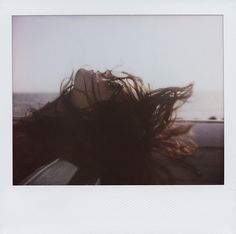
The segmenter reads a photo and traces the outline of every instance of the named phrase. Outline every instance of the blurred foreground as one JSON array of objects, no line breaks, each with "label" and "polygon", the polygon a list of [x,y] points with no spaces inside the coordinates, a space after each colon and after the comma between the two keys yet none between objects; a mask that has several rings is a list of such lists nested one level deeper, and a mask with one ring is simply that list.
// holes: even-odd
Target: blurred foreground
[{"label": "blurred foreground", "polygon": [[[198,145],[198,148],[192,157],[190,156],[182,159],[178,159],[170,161],[165,156],[161,157],[162,163],[173,173],[175,180],[175,185],[219,185],[224,184],[224,123],[221,121],[178,121],[177,124],[184,124],[189,123],[193,125],[192,132],[192,136]],[[79,168],[67,161],[58,158],[54,161],[40,168],[34,172],[21,183],[27,185],[60,185],[71,184],[71,181],[75,174],[79,172]],[[96,185],[99,185],[99,180],[98,178]]]}]

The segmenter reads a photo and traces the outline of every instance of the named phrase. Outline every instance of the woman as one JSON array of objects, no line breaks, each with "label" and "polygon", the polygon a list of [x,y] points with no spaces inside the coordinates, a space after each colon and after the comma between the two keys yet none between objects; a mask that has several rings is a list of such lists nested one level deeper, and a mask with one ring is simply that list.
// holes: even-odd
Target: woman
[{"label": "woman", "polygon": [[192,84],[182,88],[174,87],[152,90],[146,87],[141,79],[125,72],[121,77],[114,76],[109,70],[103,73],[80,69],[74,76],[72,75],[68,82],[62,85],[60,96],[50,103],[26,117],[14,125],[14,146],[13,150],[14,176],[14,184],[18,184],[26,177],[38,168],[60,157],[79,167],[78,173],[71,179],[70,184],[95,184],[99,178],[101,184],[128,184],[164,184],[175,183],[171,171],[159,159],[164,156],[170,160],[175,160],[182,156],[191,155],[196,145],[190,140],[183,140],[182,135],[188,133],[191,126],[175,125],[175,112],[192,94]]}]

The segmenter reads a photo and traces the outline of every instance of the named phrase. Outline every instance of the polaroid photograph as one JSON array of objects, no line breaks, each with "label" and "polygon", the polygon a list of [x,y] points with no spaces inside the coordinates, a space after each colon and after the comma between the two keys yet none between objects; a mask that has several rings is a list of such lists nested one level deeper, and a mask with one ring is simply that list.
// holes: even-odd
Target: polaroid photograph
[{"label": "polaroid photograph", "polygon": [[0,94],[2,114],[0,147],[3,167],[0,171],[1,191],[0,233],[6,234],[55,233],[61,234],[74,233],[112,233],[215,234],[236,234],[235,217],[236,187],[234,138],[236,113],[233,106],[235,81],[235,6],[234,1],[210,1],[206,6],[202,2],[178,0],[179,5],[170,1],[153,1],[150,5],[142,1],[136,2],[82,1],[72,2],[38,1],[32,2],[25,0],[20,4],[13,0],[4,2],[0,8],[1,52],[1,75],[3,88]]},{"label": "polaroid photograph", "polygon": [[153,185],[194,184],[216,185],[224,184],[224,123],[223,100],[223,15],[151,15],[139,15],[99,16],[86,15],[82,16],[12,16],[13,58],[13,185]]}]

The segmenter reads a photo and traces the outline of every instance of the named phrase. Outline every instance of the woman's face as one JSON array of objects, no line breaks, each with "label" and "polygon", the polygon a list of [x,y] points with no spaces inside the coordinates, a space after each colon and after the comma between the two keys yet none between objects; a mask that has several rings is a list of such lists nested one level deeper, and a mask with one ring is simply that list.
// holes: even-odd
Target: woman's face
[{"label": "woman's face", "polygon": [[92,70],[79,69],[75,76],[74,85],[74,87],[72,91],[72,100],[75,105],[80,108],[84,108],[89,107],[90,104],[93,104],[99,101],[104,101],[109,100],[109,99],[112,95],[114,92],[111,87],[110,88],[108,84],[109,76],[110,76],[109,71],[108,71],[104,73],[100,73],[99,71],[95,72]]}]

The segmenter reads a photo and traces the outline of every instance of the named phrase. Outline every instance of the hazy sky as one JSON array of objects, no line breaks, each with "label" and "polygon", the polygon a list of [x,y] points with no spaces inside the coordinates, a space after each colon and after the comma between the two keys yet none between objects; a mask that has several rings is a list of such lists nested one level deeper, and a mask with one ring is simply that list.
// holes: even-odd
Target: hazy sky
[{"label": "hazy sky", "polygon": [[72,71],[76,70],[82,66],[86,68],[103,70],[112,68],[116,71],[125,71],[140,76],[154,88],[169,86],[182,86],[194,81],[196,91],[204,90],[223,91],[223,20],[222,16],[14,16],[13,21],[13,92],[55,92],[59,91],[60,84],[63,78],[69,77]]}]

